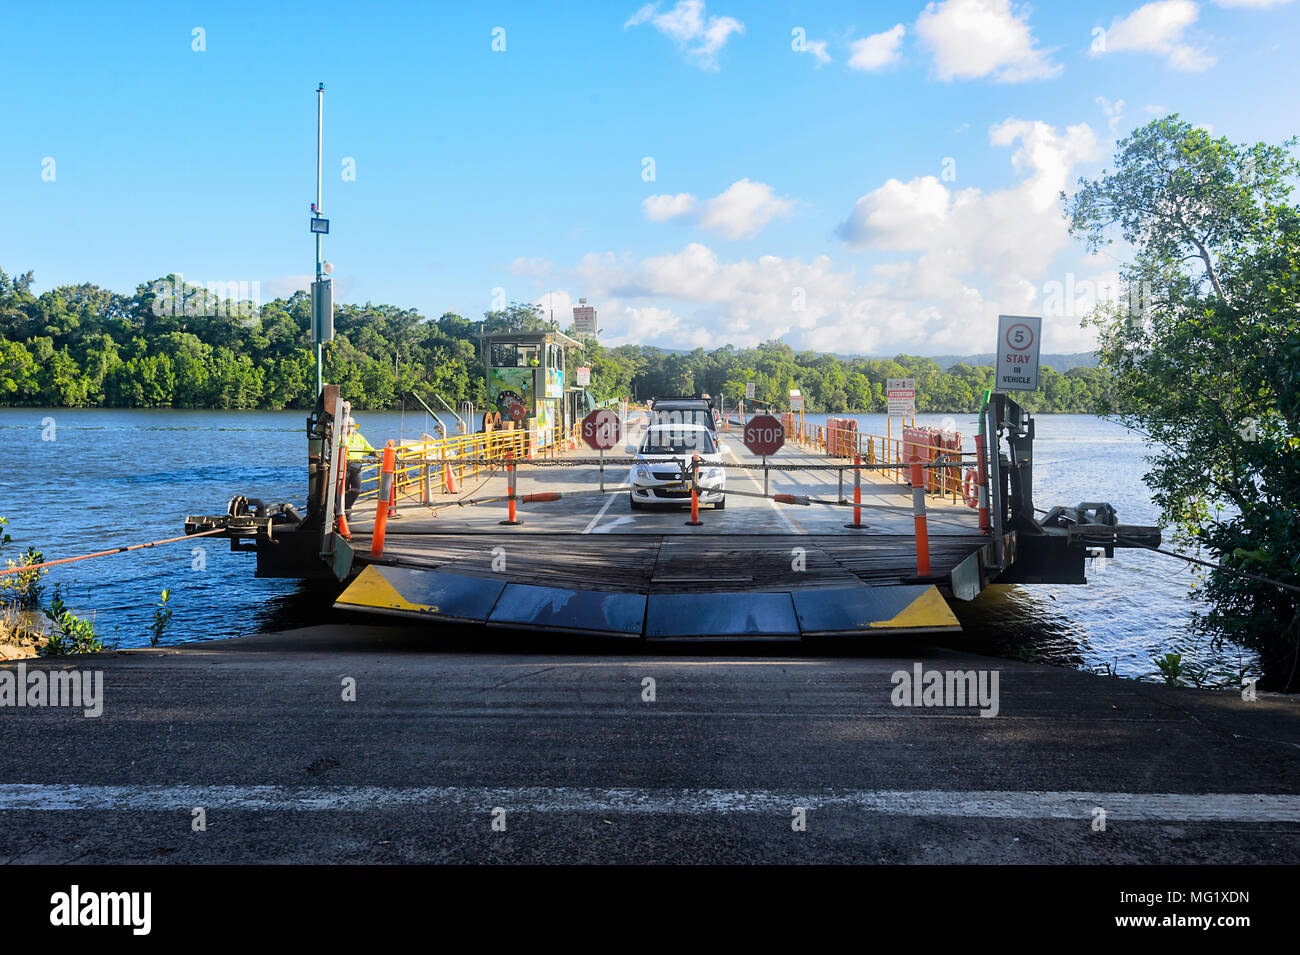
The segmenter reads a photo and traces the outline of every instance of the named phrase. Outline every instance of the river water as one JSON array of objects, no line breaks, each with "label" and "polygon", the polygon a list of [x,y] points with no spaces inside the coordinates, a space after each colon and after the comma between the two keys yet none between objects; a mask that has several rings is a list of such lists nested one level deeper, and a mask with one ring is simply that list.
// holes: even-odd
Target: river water
[{"label": "river water", "polygon": [[[158,410],[0,409],[0,437],[5,457],[0,469],[0,515],[9,518],[12,542],[2,556],[13,557],[31,543],[51,559],[181,535],[186,514],[221,514],[234,493],[302,506],[305,496],[305,412]],[[1131,549],[1089,570],[1089,586],[993,587],[972,604],[958,607],[966,632],[951,645],[1134,676],[1152,676],[1155,658],[1173,650],[1198,663],[1234,670],[1254,663],[1250,652],[1195,643],[1188,628],[1192,608],[1186,596],[1196,580],[1180,560]],[[164,643],[217,638],[299,626],[330,619],[327,596],[295,581],[254,579],[254,555],[230,552],[226,543],[194,540],[52,568],[45,581],[47,600],[57,583],[69,607],[93,622],[106,642],[124,647],[148,646],[153,607],[162,588],[170,589],[174,618]],[[1157,512],[1141,479],[1147,447],[1139,436],[1111,422],[1083,415],[1038,415],[1035,448],[1035,502],[1039,508],[1109,500],[1124,523],[1155,523]],[[357,415],[367,437],[417,436],[431,426],[424,414],[377,412]],[[918,415],[918,424],[955,427],[970,436],[977,430],[975,415]],[[859,415],[859,431],[885,434],[884,416]],[[824,423],[825,415],[807,415],[808,422]]]}]

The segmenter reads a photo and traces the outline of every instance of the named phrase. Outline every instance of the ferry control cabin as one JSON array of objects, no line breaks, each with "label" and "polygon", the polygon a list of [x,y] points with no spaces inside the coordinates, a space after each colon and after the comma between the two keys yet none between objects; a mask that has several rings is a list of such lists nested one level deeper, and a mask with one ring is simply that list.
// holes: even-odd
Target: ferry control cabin
[{"label": "ferry control cabin", "polygon": [[574,376],[565,374],[571,353],[584,348],[581,342],[556,330],[541,332],[512,332],[480,335],[481,358],[486,370],[486,408],[481,426],[484,431],[519,428],[531,431],[542,445],[551,444],[556,435],[569,433],[591,407],[585,389],[565,384]]}]

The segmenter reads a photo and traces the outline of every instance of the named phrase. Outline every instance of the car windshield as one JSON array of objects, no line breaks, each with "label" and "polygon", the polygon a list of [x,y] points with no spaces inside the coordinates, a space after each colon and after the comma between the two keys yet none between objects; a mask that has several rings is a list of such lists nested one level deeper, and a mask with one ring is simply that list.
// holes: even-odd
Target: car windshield
[{"label": "car windshield", "polygon": [[654,410],[653,418],[655,424],[666,425],[677,425],[690,424],[697,425],[711,429],[714,424],[710,411],[706,408],[689,408],[659,407]]},{"label": "car windshield", "polygon": [[709,432],[703,430],[674,428],[652,428],[647,432],[641,447],[641,454],[713,454],[716,450],[714,442]]}]

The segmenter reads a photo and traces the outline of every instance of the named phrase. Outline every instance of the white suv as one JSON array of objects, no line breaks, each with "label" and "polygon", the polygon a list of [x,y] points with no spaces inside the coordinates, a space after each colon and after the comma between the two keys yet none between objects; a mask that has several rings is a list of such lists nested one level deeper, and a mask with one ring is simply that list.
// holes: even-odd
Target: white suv
[{"label": "white suv", "polygon": [[629,498],[631,509],[640,509],[652,504],[689,504],[692,489],[688,470],[693,455],[700,456],[699,501],[720,510],[725,507],[726,472],[721,465],[728,448],[719,442],[708,428],[698,424],[655,424],[646,429],[638,446],[629,446],[626,451],[637,456]]}]

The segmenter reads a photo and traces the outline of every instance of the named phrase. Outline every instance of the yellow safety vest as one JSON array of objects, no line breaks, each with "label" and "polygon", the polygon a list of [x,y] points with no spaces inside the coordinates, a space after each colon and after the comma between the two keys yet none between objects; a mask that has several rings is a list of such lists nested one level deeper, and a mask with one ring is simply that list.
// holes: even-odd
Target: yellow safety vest
[{"label": "yellow safety vest", "polygon": [[347,454],[348,461],[358,461],[363,459],[366,454],[376,451],[359,431],[353,431],[346,440]]}]

